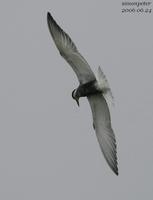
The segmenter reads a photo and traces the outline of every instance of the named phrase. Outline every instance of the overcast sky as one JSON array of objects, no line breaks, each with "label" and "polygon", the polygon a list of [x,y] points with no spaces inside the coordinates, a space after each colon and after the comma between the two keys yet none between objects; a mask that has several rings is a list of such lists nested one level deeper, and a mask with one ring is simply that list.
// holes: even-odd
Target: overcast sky
[{"label": "overcast sky", "polygon": [[[0,52],[1,56],[0,63],[0,169],[0,199],[5,200],[86,200],[100,199],[107,200],[136,200],[153,199],[153,194],[153,67],[153,14],[121,14],[121,1],[96,0],[92,1],[82,0],[19,0],[7,1],[1,0],[0,13]],[[93,129],[91,112],[86,98],[80,99],[80,109],[71,97],[72,90],[78,86],[78,81],[71,68],[60,56],[49,33],[46,20],[47,10],[51,13],[60,25],[71,37],[82,54],[91,66],[95,73],[100,64],[109,81],[115,100],[115,108],[111,108],[112,124],[117,140],[118,152],[119,176],[114,175],[105,161],[100,149]]]}]

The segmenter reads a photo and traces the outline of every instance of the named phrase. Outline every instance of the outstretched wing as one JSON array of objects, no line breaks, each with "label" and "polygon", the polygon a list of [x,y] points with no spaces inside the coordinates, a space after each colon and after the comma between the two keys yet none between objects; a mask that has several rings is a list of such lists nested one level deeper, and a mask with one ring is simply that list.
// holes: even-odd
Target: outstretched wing
[{"label": "outstretched wing", "polygon": [[109,109],[106,101],[102,94],[96,94],[88,97],[88,100],[90,104],[92,112],[93,118],[94,127],[96,132],[97,138],[100,145],[100,147],[108,164],[113,171],[114,171],[117,176],[118,174],[117,160],[116,143],[115,136],[113,131],[111,127],[111,122]]},{"label": "outstretched wing", "polygon": [[56,45],[61,55],[71,66],[75,72],[77,76],[80,83],[81,84],[83,84],[90,81],[95,80],[95,76],[90,68],[89,64],[87,62],[83,57],[78,51],[75,45],[71,39],[68,35],[68,34],[63,31],[55,21],[49,12],[47,15],[47,19],[49,30]]}]

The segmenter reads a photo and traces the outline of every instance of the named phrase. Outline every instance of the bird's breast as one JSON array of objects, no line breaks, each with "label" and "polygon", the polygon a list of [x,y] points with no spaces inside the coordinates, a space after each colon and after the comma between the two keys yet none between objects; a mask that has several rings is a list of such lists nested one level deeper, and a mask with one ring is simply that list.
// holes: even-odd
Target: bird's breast
[{"label": "bird's breast", "polygon": [[98,90],[96,86],[97,85],[97,81],[95,80],[81,85],[77,88],[76,95],[78,97],[84,97],[99,93],[100,93],[102,92]]}]

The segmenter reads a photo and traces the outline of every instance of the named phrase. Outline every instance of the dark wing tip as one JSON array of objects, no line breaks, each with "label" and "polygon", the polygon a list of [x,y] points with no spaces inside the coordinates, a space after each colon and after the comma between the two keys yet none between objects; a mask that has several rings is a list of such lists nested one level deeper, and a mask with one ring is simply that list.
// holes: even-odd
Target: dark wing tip
[{"label": "dark wing tip", "polygon": [[118,177],[119,173],[118,170],[119,172],[118,168],[117,155],[117,153],[115,149],[115,165],[113,170],[116,175],[117,175]]},{"label": "dark wing tip", "polygon": [[116,155],[115,162],[115,163],[113,167],[111,167],[114,173],[118,176],[119,175],[118,168],[117,156]]},{"label": "dark wing tip", "polygon": [[47,12],[47,18],[48,26],[52,36],[53,36],[52,29],[52,27],[56,27],[54,28],[56,29],[60,32],[64,33],[63,29],[58,25],[50,13],[51,12]]},{"label": "dark wing tip", "polygon": [[118,165],[116,152],[115,150],[115,155],[113,167],[111,164],[110,166],[114,173],[118,176],[119,174],[118,169]]},{"label": "dark wing tip", "polygon": [[114,170],[113,168],[114,173],[118,176],[119,175],[118,168],[117,166]]},{"label": "dark wing tip", "polygon": [[52,18],[51,14],[49,13],[51,12],[47,12],[47,19],[48,19]]},{"label": "dark wing tip", "polygon": [[47,17],[48,19],[51,15],[48,11],[47,13]]},{"label": "dark wing tip", "polygon": [[52,16],[48,11],[47,13],[47,20],[48,22],[51,21],[53,22],[54,20]]},{"label": "dark wing tip", "polygon": [[56,22],[50,13],[51,12],[47,12],[47,21],[49,30],[54,40],[55,34],[53,33],[55,29],[59,31],[60,32],[62,32],[62,30]]}]

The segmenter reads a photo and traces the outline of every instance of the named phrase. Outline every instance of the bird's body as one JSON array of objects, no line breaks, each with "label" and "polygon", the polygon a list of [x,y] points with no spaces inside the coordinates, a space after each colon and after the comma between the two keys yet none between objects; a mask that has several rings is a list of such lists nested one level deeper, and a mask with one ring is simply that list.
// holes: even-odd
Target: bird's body
[{"label": "bird's body", "polygon": [[77,98],[83,97],[87,97],[94,94],[100,93],[103,92],[99,89],[98,89],[97,85],[97,81],[95,80],[93,81],[91,81],[84,84],[81,84],[78,88],[74,90],[74,99]]},{"label": "bird's body", "polygon": [[69,63],[76,74],[80,84],[77,89],[72,92],[72,96],[76,101],[79,106],[79,97],[87,97],[92,111],[93,119],[93,123],[94,127],[100,147],[108,164],[113,171],[118,175],[117,159],[116,150],[116,142],[114,133],[111,127],[111,121],[109,109],[107,103],[105,99],[105,95],[110,94],[108,95],[112,96],[108,82],[100,67],[99,66],[98,73],[98,81],[96,78],[89,65],[82,55],[80,54],[75,45],[67,33],[66,34],[55,21],[49,12],[47,15],[47,19],[49,30],[56,45],[59,51],[61,56]]}]

